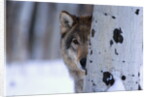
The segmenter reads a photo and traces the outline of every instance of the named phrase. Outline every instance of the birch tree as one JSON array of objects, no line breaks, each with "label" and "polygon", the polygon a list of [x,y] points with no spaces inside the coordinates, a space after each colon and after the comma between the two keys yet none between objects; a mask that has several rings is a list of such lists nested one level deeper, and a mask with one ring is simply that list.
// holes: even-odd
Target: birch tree
[{"label": "birch tree", "polygon": [[143,9],[140,7],[132,7],[110,6],[101,6],[95,5],[97,6],[94,6],[93,16],[93,20],[91,30],[91,37],[89,45],[89,52],[87,60],[87,74],[85,78],[84,91],[85,92],[95,92],[105,91],[126,90],[141,90],[142,88],[142,68],[143,62],[142,64],[143,52],[143,17]]}]

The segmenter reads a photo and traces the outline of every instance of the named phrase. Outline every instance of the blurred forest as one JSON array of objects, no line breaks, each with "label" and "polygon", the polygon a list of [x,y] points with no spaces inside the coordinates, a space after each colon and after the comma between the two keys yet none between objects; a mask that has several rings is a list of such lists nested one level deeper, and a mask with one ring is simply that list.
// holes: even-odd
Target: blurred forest
[{"label": "blurred forest", "polygon": [[90,15],[92,15],[93,6],[91,5],[77,4],[54,3],[43,2],[35,2],[15,1],[7,1],[6,4],[6,59],[7,63],[16,62],[23,62],[29,60],[50,60],[57,59],[61,58],[60,51],[60,31],[59,26],[60,28],[59,20],[59,16],[61,11],[63,10],[67,11],[72,14],[79,16]]}]

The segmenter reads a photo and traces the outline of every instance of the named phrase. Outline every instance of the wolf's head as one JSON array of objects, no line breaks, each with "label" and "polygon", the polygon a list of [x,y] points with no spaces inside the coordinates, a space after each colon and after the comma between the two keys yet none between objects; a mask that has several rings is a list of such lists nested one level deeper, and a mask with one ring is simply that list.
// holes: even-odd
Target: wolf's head
[{"label": "wolf's head", "polygon": [[86,61],[86,57],[88,53],[88,45],[90,36],[90,32],[92,17],[90,16],[77,17],[65,11],[62,11],[60,15],[61,29],[61,42],[64,49],[63,49],[64,51],[63,52],[68,55],[68,58],[74,62],[77,66],[77,67],[81,69],[85,69]]}]

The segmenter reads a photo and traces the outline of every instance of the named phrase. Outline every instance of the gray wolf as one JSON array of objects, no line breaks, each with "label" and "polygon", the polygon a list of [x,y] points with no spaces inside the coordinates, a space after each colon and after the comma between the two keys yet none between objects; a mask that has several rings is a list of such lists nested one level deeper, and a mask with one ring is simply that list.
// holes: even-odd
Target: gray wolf
[{"label": "gray wolf", "polygon": [[90,30],[91,26],[92,18],[91,16],[82,16],[78,17],[69,13],[65,11],[62,11],[60,14],[60,24],[61,42],[61,51],[63,58],[64,61],[72,78],[74,79],[75,87],[75,92],[78,93],[83,92],[83,84],[86,71],[86,59],[88,52],[88,47],[90,35]]}]

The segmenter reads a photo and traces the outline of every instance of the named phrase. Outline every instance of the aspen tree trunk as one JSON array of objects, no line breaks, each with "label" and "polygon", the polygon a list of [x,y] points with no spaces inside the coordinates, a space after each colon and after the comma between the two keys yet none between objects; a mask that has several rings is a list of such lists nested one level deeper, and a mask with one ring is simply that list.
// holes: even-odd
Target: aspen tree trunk
[{"label": "aspen tree trunk", "polygon": [[93,19],[91,31],[91,37],[89,45],[89,52],[87,60],[87,74],[85,78],[84,91],[85,92],[93,92],[106,91],[127,90],[141,90],[142,88],[142,68],[143,62],[142,64],[143,58],[143,9],[140,7],[131,7],[111,6],[94,6],[93,17]]}]

